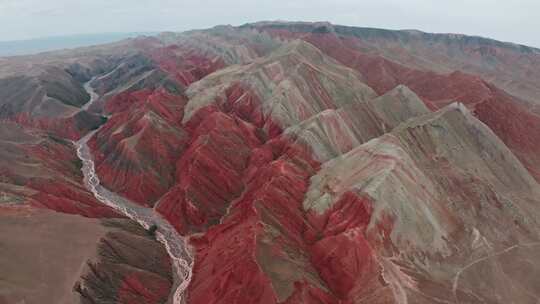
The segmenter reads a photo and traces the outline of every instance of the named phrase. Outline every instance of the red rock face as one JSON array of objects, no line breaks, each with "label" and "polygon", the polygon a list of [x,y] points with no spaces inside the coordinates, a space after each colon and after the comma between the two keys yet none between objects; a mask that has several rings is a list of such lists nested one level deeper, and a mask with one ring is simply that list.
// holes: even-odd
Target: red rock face
[{"label": "red rock face", "polygon": [[[268,152],[255,152],[266,156],[255,158],[250,165],[250,174],[243,179],[246,184],[244,192],[231,206],[225,219],[219,224],[210,229],[204,236],[193,240],[196,251],[196,263],[195,274],[190,289],[190,300],[195,303],[222,303],[223,297],[232,302],[242,299],[249,303],[276,303],[277,299],[285,300],[291,297],[290,302],[294,304],[295,298],[331,299],[327,294],[319,288],[307,283],[302,287],[300,282],[295,283],[291,278],[302,273],[282,275],[273,260],[282,260],[286,263],[290,263],[288,253],[284,251],[287,247],[306,257],[307,247],[303,239],[303,234],[306,229],[304,217],[299,209],[310,173],[314,171],[310,161],[278,142],[271,142],[263,147]],[[273,285],[279,281],[287,285],[287,291],[280,291],[278,295]],[[313,276],[315,276],[307,261],[299,259]],[[275,227],[277,235],[272,235],[268,227]],[[207,289],[216,290],[212,295],[207,293]],[[304,280],[316,280],[308,276]],[[296,295],[289,294],[295,289]],[[274,240],[269,244],[269,238]],[[275,272],[275,277],[270,273]]]},{"label": "red rock face", "polygon": [[295,289],[292,295],[286,300],[282,303],[289,304],[314,303],[329,304],[336,303],[340,302],[334,298],[327,293],[317,288],[314,288],[305,282],[296,282],[295,285]]},{"label": "red rock face", "polygon": [[76,214],[88,217],[99,218],[120,217],[119,214],[110,208],[95,200],[92,194],[88,192],[84,189],[72,184],[40,179],[33,179],[26,186],[39,192],[31,196],[31,204],[37,207],[42,207],[69,214]]},{"label": "red rock face", "polygon": [[[225,92],[226,98],[221,106],[224,112],[228,113],[232,112],[242,120],[251,122],[255,126],[258,128],[263,128],[265,124],[264,116],[261,108],[262,106],[261,102],[258,96],[256,95],[248,89],[244,88],[242,84],[236,83],[229,87]],[[269,132],[271,136],[276,135],[275,132]],[[267,128],[272,129],[272,125]]]},{"label": "red rock face", "polygon": [[368,272],[369,265],[374,263],[372,253],[362,231],[358,229],[351,229],[346,233],[335,236],[331,236],[323,239],[314,244],[311,250],[312,254],[312,262],[318,270],[322,278],[329,283],[330,287],[339,298],[347,298],[348,295],[357,284],[357,280],[361,280],[363,276],[367,277],[377,274],[374,272]]},{"label": "red rock face", "polygon": [[148,98],[152,95],[153,91],[149,89],[135,91],[133,92],[129,91],[118,94],[114,96],[108,100],[105,106],[105,111],[108,113],[117,113],[124,112],[128,110],[132,107],[136,107],[143,103],[147,102]]},{"label": "red rock face", "polygon": [[117,298],[119,303],[127,303],[154,304],[163,303],[168,297],[171,287],[171,283],[169,280],[145,273],[131,273],[124,278],[121,285],[118,289],[118,294]]},{"label": "red rock face", "polygon": [[219,69],[226,67],[224,62],[220,57],[210,58],[193,51],[188,51],[177,46],[169,46],[150,51],[150,57],[157,63],[160,68],[174,76],[177,82],[186,87],[190,84]]},{"label": "red rock face", "polygon": [[194,269],[195,276],[190,286],[189,301],[193,303],[211,303],[234,302],[242,299],[249,303],[276,303],[276,297],[269,280],[262,273],[255,259],[256,236],[262,229],[261,225],[257,223],[255,210],[245,210],[237,219],[237,223],[231,222],[222,224],[211,229],[201,238],[196,239],[192,242],[196,248],[197,265]]},{"label": "red rock face", "polygon": [[88,217],[98,218],[121,217],[116,212],[97,201],[89,191],[84,188],[80,168],[80,163],[75,153],[75,148],[70,141],[43,131],[11,122],[1,122],[0,148],[3,152],[0,167],[0,179],[4,185],[1,190],[2,195],[8,198],[6,204],[26,202],[36,207],[46,208],[65,213],[82,215]]},{"label": "red rock face", "polygon": [[[373,251],[363,234],[370,218],[371,203],[368,199],[360,198],[348,192],[331,212],[320,216],[305,214],[301,209],[304,196],[308,186],[309,179],[318,167],[318,163],[312,160],[303,150],[281,140],[272,140],[255,152],[262,156],[255,158],[246,180],[246,187],[242,195],[232,205],[223,221],[212,228],[202,237],[192,240],[197,252],[195,273],[190,290],[190,300],[195,303],[220,303],[224,297],[230,302],[240,298],[249,303],[274,303],[279,300],[288,303],[340,303],[368,293],[365,287],[369,286],[370,290],[384,288],[378,280],[380,270]],[[296,274],[289,273],[281,267],[293,262],[300,268]],[[241,287],[246,285],[261,292],[256,294],[244,294]],[[388,290],[382,298],[390,298]],[[205,291],[210,289],[217,292],[210,294]],[[239,278],[250,278],[249,283]],[[277,292],[275,283],[282,287]]]},{"label": "red rock face", "polygon": [[371,217],[372,202],[367,198],[361,198],[351,192],[345,192],[332,208],[333,209],[322,215],[310,214],[310,222],[313,226],[318,228],[322,233],[323,238],[340,234],[350,229],[357,229],[364,230],[368,224]]},{"label": "red rock face", "polygon": [[104,226],[109,227],[107,232],[101,239],[96,249],[99,253],[96,260],[88,262],[79,281],[74,285],[74,291],[78,293],[82,301],[97,302],[113,301],[120,303],[151,303],[156,304],[166,302],[169,297],[172,284],[171,264],[165,249],[158,245],[157,241],[135,223],[125,220],[104,220]]},{"label": "red rock face", "polygon": [[[129,45],[138,52],[99,81],[100,92],[108,95],[100,101],[109,119],[89,142],[102,185],[145,207],[157,209],[181,234],[191,238],[196,261],[187,294],[187,303],[390,303],[477,302],[496,303],[523,302],[540,297],[532,269],[519,274],[522,260],[536,266],[540,226],[537,221],[540,172],[540,118],[525,98],[536,91],[535,83],[526,82],[519,98],[498,87],[516,70],[495,77],[483,66],[492,60],[496,70],[507,66],[518,50],[480,41],[478,47],[465,43],[458,49],[450,36],[446,48],[462,57],[442,56],[445,44],[435,39],[432,55],[409,33],[334,27],[328,24],[261,24],[240,27],[226,27],[175,37],[140,39]],[[88,217],[115,217],[115,213],[96,202],[72,173],[73,166],[58,160],[72,159],[73,149],[54,145],[34,146],[23,152],[47,167],[45,172],[28,179],[28,166],[0,168],[2,182],[13,183],[6,193],[27,198],[33,205]],[[85,280],[112,290],[108,296],[125,303],[161,303],[167,300],[172,283],[169,277],[126,249],[132,268],[107,260],[91,269]],[[16,119],[22,125],[48,130],[74,140],[91,129],[86,117],[45,120],[21,113]],[[427,60],[420,60],[407,48],[395,43],[408,38]],[[152,243],[141,236],[129,236],[150,248]],[[8,154],[13,163],[23,162],[14,151]],[[520,291],[498,292],[513,283]],[[51,179],[42,178],[51,171],[64,173]],[[89,290],[95,300],[100,296],[99,288]],[[0,142],[12,151],[11,138]],[[534,55],[522,55],[535,64]],[[515,90],[519,87],[508,83],[505,88]],[[479,280],[473,270],[486,275]],[[169,269],[166,260],[157,266]]]},{"label": "red rock face", "polygon": [[[38,118],[34,117],[29,113],[21,113],[6,121],[11,121],[27,127],[48,131],[60,137],[74,140],[78,140],[86,133],[93,129],[98,127],[101,122],[101,118],[92,114],[85,114],[81,113],[65,118]],[[86,115],[86,118],[82,117]]]},{"label": "red rock face", "polygon": [[[377,244],[366,238],[366,229],[371,219],[373,204],[369,198],[360,196],[351,192],[346,192],[341,197],[332,207],[332,209],[320,215],[311,212],[308,217],[311,224],[317,228],[318,235],[313,238],[310,250],[312,262],[321,276],[327,283],[338,299],[346,303],[354,303],[355,299],[366,297],[377,303],[384,303],[391,298],[389,290],[385,290],[384,284],[378,279],[381,275],[381,266],[377,260],[376,253],[372,247]],[[372,296],[378,290],[378,299]]]},{"label": "red rock face", "polygon": [[185,232],[190,226],[194,228],[215,224],[225,212],[230,201],[239,195],[243,191],[242,175],[247,168],[252,149],[261,144],[254,133],[254,128],[249,124],[220,112],[214,112],[206,117],[192,132],[192,136],[188,147],[176,164],[176,179],[177,183],[173,189],[162,198],[157,209],[171,219],[176,219],[180,221],[172,221],[180,231]]},{"label": "red rock face", "polygon": [[[174,183],[175,175],[174,164],[185,149],[190,137],[181,125],[186,99],[183,95],[174,95],[163,88],[121,92],[109,98],[104,106],[105,112],[112,114],[108,122],[89,143],[94,152],[96,166],[103,185],[124,195],[134,201],[146,206],[153,206],[159,198],[167,192]],[[142,48],[160,69],[173,76],[179,85],[186,86],[225,65],[218,57],[212,59],[175,46],[155,48],[152,41],[144,41]]]},{"label": "red rock face", "polygon": [[137,92],[125,93],[118,97],[111,99],[107,106],[108,110],[115,113],[89,143],[93,150],[98,173],[104,185],[123,194],[127,197],[144,205],[151,206],[171,185],[174,178],[174,169],[170,165],[176,160],[177,156],[185,147],[187,139],[187,134],[180,125],[185,98],[178,96],[174,96],[163,90]]},{"label": "red rock face", "polygon": [[[267,148],[257,148],[252,152],[255,156],[250,163],[247,170],[247,163],[244,163],[244,172],[256,172],[249,174],[249,181],[241,176],[237,176],[236,180],[243,185],[247,182],[247,186],[238,202],[231,206],[226,219],[221,223],[209,229],[203,237],[193,239],[193,245],[195,246],[197,263],[194,270],[195,275],[190,288],[190,302],[197,303],[209,303],[234,302],[240,299],[250,303],[275,303],[277,298],[270,281],[261,270],[256,258],[257,252],[258,236],[264,233],[264,229],[260,219],[260,213],[254,205],[253,199],[257,198],[257,191],[265,191],[265,183],[271,181],[275,173],[269,168],[262,173],[258,171],[258,166],[262,166],[273,159],[272,151]],[[212,293],[208,293],[207,290],[216,290]],[[219,114],[221,118],[225,114]],[[236,197],[241,193],[237,192]]]}]

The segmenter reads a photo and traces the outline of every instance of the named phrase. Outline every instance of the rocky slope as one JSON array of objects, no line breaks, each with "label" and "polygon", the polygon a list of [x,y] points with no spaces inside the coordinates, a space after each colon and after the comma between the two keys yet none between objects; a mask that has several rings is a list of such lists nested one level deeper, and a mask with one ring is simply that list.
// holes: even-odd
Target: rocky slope
[{"label": "rocky slope", "polygon": [[[124,219],[103,222],[70,216],[75,225],[87,225],[97,234],[80,236],[89,241],[83,252],[97,251],[92,263],[67,273],[75,288],[69,295],[84,303],[173,303],[173,286],[186,285],[186,303],[536,303],[540,295],[537,282],[539,231],[540,130],[538,70],[539,50],[475,37],[343,27],[324,23],[289,23],[263,22],[239,27],[221,26],[210,29],[131,39],[116,44],[0,61],[0,103],[2,160],[0,216],[36,207],[97,218],[121,216],[94,199],[83,185],[72,140],[99,126],[88,142],[102,186],[134,202],[144,212],[161,214],[178,232],[190,240],[195,263],[184,279],[171,276],[171,263],[164,248],[136,224]],[[9,296],[24,297],[26,292],[7,286]],[[84,104],[95,90],[91,105]],[[82,266],[86,256],[73,262]]]},{"label": "rocky slope", "polygon": [[42,131],[23,127],[13,122],[1,122],[0,127],[0,184],[2,205],[28,205],[55,210],[61,212],[99,218],[104,217],[120,217],[116,212],[100,204],[82,184],[81,164],[75,153],[75,149],[70,141]]},{"label": "rocky slope", "polygon": [[[537,49],[480,38],[450,35],[436,35],[334,26],[328,24],[290,23],[260,23],[245,26],[267,32],[283,39],[302,39],[311,43],[341,63],[366,75],[366,83],[378,93],[382,94],[400,84],[406,85],[422,98],[429,108],[438,109],[454,101],[460,101],[475,111],[480,118],[510,147],[538,180],[539,148],[535,143],[534,133],[525,130],[538,130],[540,126],[540,113],[538,109],[538,83],[535,79],[540,53]],[[512,116],[523,115],[524,119],[516,119],[509,123],[501,114],[502,108]],[[476,51],[476,56],[470,55],[477,49],[490,49],[486,52]],[[493,74],[499,77],[494,79]]]},{"label": "rocky slope", "polygon": [[[324,227],[334,238],[335,226],[347,228],[339,233],[348,235],[359,229],[375,252],[381,266],[380,273],[393,288],[394,296],[406,298],[415,303],[450,302],[455,300],[466,303],[481,302],[495,302],[499,299],[528,303],[540,291],[515,271],[521,262],[510,259],[501,267],[494,257],[507,250],[519,255],[519,260],[538,261],[534,248],[538,245],[538,196],[539,186],[518,160],[488,128],[472,116],[463,105],[452,104],[439,111],[409,121],[388,134],[373,140],[325,164],[320,172],[313,178],[303,206],[314,215],[315,223],[320,223],[323,218],[331,219],[336,216],[342,221],[330,220]],[[358,223],[356,218],[340,215],[342,201],[362,201],[371,217],[368,221]],[[477,271],[489,271],[491,267],[500,268],[499,276],[487,285],[482,285],[481,278],[468,274]],[[349,256],[335,257],[328,255],[331,265],[342,265]],[[525,291],[527,296],[505,291],[506,284],[512,284],[516,289]],[[353,285],[346,298],[354,302],[360,300]],[[330,273],[338,273],[340,268],[329,268]],[[362,256],[356,256],[356,263],[362,264]],[[463,267],[469,263],[480,264],[474,267]],[[358,274],[353,273],[349,277],[355,278]]]},{"label": "rocky slope", "polygon": [[[168,297],[172,276],[168,256],[155,240],[137,225],[126,220],[107,220],[87,219],[76,216],[28,207],[24,208],[7,208],[5,206],[0,209],[0,224],[3,232],[0,240],[5,248],[0,258],[0,303],[164,303]],[[64,232],[69,226],[69,233]]]}]

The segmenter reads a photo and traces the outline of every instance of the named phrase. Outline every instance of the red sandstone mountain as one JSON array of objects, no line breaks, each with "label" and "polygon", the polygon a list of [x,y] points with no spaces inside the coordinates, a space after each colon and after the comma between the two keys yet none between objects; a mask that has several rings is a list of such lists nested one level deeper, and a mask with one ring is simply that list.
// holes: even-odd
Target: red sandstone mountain
[{"label": "red sandstone mountain", "polygon": [[[0,303],[73,303],[179,303],[174,294],[182,282],[175,270],[171,249],[154,239],[155,227],[146,232],[134,222],[120,217],[133,215],[107,207],[86,186],[73,142],[95,129],[88,142],[101,185],[123,197],[136,212],[162,215],[189,243],[195,260],[183,294],[185,303],[536,303],[540,295],[538,278],[540,235],[540,49],[474,37],[348,27],[321,23],[262,22],[238,27],[222,26],[211,29],[132,39],[108,45],[31,56],[0,59],[0,216],[8,231],[0,239],[13,250],[0,254]],[[9,260],[29,253],[35,245],[45,249],[41,262],[14,269]],[[31,230],[39,226],[59,234],[64,226],[74,227],[67,238],[53,234],[36,237]],[[28,292],[41,281],[47,287],[54,277],[61,285],[56,292]],[[69,262],[62,262],[62,242],[73,243]],[[32,277],[37,268],[43,275],[38,279]]]}]

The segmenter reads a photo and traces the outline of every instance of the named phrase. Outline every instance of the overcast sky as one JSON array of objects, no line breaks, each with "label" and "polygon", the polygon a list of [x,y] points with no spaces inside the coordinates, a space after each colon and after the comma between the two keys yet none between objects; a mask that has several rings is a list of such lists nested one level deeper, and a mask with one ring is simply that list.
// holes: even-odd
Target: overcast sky
[{"label": "overcast sky", "polygon": [[90,33],[115,32],[179,31],[197,28],[205,28],[220,24],[240,25],[244,23],[264,20],[319,21],[328,21],[337,24],[395,29],[417,29],[429,32],[461,33],[482,36],[540,47],[540,0],[369,0],[294,0],[290,1],[266,0],[68,0],[0,0],[0,40],[16,40],[50,36]]}]

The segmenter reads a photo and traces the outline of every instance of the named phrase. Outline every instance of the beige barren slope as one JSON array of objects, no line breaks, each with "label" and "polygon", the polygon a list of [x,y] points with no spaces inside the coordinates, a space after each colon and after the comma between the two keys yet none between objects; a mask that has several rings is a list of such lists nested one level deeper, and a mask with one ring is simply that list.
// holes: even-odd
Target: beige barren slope
[{"label": "beige barren slope", "polygon": [[98,240],[105,235],[106,230],[97,219],[91,219],[44,210],[26,208],[10,211],[0,210],[0,245],[2,253],[0,257],[0,303],[4,304],[15,303],[56,303],[60,304],[76,303],[76,295],[73,291],[73,286],[82,274],[87,260],[96,258]]},{"label": "beige barren slope", "polygon": [[180,46],[180,48],[191,50],[199,54],[203,54],[210,57],[218,56],[224,60],[228,65],[249,63],[253,61],[257,58],[268,54],[281,46],[282,42],[272,37],[267,33],[251,29],[241,29],[231,26],[217,26],[211,29],[190,31],[183,33],[164,33],[158,36],[165,44],[171,44]]},{"label": "beige barren slope", "polygon": [[[371,200],[371,218],[366,230],[366,237],[377,253],[383,278],[392,286],[396,303],[490,303],[494,302],[537,303],[540,290],[531,278],[537,273],[540,243],[540,212],[538,208],[540,187],[510,150],[482,123],[472,116],[462,104],[452,104],[437,112],[421,116],[400,125],[390,133],[366,143],[347,153],[324,164],[322,170],[313,178],[304,205],[305,210],[319,214],[331,211],[335,203],[348,191]],[[531,268],[527,271],[520,272],[526,264]]]},{"label": "beige barren slope", "polygon": [[239,83],[255,93],[261,103],[259,110],[266,121],[270,120],[285,128],[296,124],[324,110],[336,108],[361,100],[375,98],[375,93],[370,88],[361,82],[362,76],[353,70],[341,65],[307,42],[296,40],[286,44],[272,53],[268,56],[259,58],[247,65],[235,65],[216,72],[191,85],[187,92],[190,99],[185,110],[184,122],[188,121],[197,110],[217,103],[218,97],[226,100],[225,93],[226,89]]},{"label": "beige barren slope", "polygon": [[[0,206],[0,249],[0,304],[22,303],[30,304],[115,303],[164,303],[168,298],[172,283],[171,265],[168,256],[161,244],[135,223],[126,219],[93,219],[24,206]],[[140,281],[148,283],[141,285]]]},{"label": "beige barren slope", "polygon": [[286,136],[293,141],[308,148],[320,162],[324,162],[345,153],[358,146],[391,130],[399,124],[417,116],[430,112],[416,94],[405,86],[397,86],[397,87],[383,95],[373,99],[365,100],[358,100],[337,109],[328,109],[300,123],[285,130]]}]

